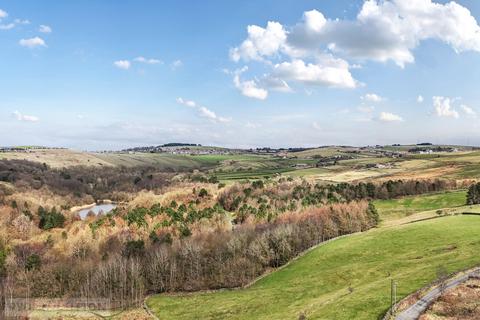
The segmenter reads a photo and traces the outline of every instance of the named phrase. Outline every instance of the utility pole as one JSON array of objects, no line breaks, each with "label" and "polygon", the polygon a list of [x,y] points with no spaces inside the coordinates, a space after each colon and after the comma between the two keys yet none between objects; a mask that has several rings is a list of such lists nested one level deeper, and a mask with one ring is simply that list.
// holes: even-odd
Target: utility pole
[{"label": "utility pole", "polygon": [[394,315],[396,311],[397,293],[397,283],[393,278],[391,281],[391,309],[390,307],[391,316],[395,316]]}]

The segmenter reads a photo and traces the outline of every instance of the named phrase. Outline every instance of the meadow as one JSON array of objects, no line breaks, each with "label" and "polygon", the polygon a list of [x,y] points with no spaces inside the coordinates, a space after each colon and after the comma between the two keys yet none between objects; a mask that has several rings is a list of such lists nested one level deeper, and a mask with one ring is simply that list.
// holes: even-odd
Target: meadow
[{"label": "meadow", "polygon": [[404,197],[399,199],[379,200],[374,201],[374,205],[381,214],[382,220],[386,221],[403,218],[419,212],[464,206],[466,202],[466,190],[460,190],[458,191],[446,192],[417,196]]},{"label": "meadow", "polygon": [[450,272],[471,267],[480,263],[478,255],[480,216],[451,216],[406,225],[377,229],[361,234],[354,235],[325,244],[309,252],[286,267],[263,278],[247,289],[218,291],[213,293],[203,293],[179,295],[157,295],[147,300],[148,306],[162,319],[298,319],[302,313],[309,319],[377,319],[388,310],[390,299],[390,279],[398,280],[398,298],[401,298],[435,280],[438,268],[444,268]]}]

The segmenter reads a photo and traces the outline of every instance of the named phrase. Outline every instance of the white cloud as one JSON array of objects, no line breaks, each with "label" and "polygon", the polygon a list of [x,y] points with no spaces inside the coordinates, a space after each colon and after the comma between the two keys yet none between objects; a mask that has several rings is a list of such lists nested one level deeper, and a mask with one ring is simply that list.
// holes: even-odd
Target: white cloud
[{"label": "white cloud", "polygon": [[277,52],[285,42],[287,38],[286,32],[280,23],[269,21],[266,28],[264,28],[254,25],[249,25],[247,28],[248,38],[244,40],[240,46],[230,50],[230,56],[233,61],[237,62],[241,59],[245,61],[254,60],[261,60],[265,57],[271,56]]},{"label": "white cloud", "polygon": [[196,108],[196,103],[194,101],[190,100],[186,100],[180,97],[176,99],[177,103],[190,107],[194,108],[195,106]]},{"label": "white cloud", "polygon": [[451,104],[452,102],[453,101],[449,98],[440,96],[434,96],[433,99],[434,113],[439,117],[446,117],[459,118],[459,113],[455,110],[453,109]]},{"label": "white cloud", "polygon": [[19,42],[20,45],[25,47],[32,48],[38,47],[41,46],[46,47],[46,43],[45,42],[42,38],[38,37],[34,37],[34,38],[25,39],[21,39]]},{"label": "white cloud", "polygon": [[268,91],[265,89],[260,87],[257,80],[250,80],[244,81],[240,79],[240,75],[248,70],[247,66],[244,67],[233,72],[234,75],[233,82],[236,88],[245,96],[261,100],[265,100],[268,96]]},{"label": "white cloud", "polygon": [[230,118],[226,118],[218,116],[216,113],[202,106],[198,108],[199,112],[201,116],[213,121],[214,122],[219,122],[224,123],[229,122],[232,120]]},{"label": "white cloud", "polygon": [[[349,70],[360,67],[365,60],[383,62],[392,61],[402,68],[415,61],[414,51],[422,41],[431,39],[441,41],[452,47],[457,53],[465,51],[480,51],[480,27],[468,9],[452,1],[445,4],[436,3],[431,0],[365,0],[355,19],[327,19],[321,12],[314,10],[304,12],[303,19],[293,26],[285,26],[278,22],[268,21],[265,27],[250,24],[247,28],[247,37],[237,46],[230,49],[230,59],[236,62],[263,61],[267,67],[272,68],[272,76],[287,83],[293,81],[303,84],[310,84],[344,88],[354,88],[359,85]],[[256,83],[249,82],[251,88]]]},{"label": "white cloud", "polygon": [[26,19],[15,19],[14,22],[16,24],[25,25],[29,25],[30,23],[30,21]]},{"label": "white cloud", "polygon": [[[7,24],[1,24],[0,26],[0,30],[10,30],[14,28],[18,25],[23,25],[30,24],[30,22],[29,20],[15,19],[14,21]],[[0,20],[1,22],[1,18]]]},{"label": "white cloud", "polygon": [[44,33],[50,33],[52,32],[52,28],[50,26],[44,25],[40,25],[39,28],[39,32]]},{"label": "white cloud", "polygon": [[380,96],[376,94],[372,93],[368,93],[361,97],[361,99],[369,102],[373,102],[377,103],[382,101],[385,99]]},{"label": "white cloud", "polygon": [[420,94],[417,98],[417,103],[423,103],[424,99],[425,98],[421,95]]},{"label": "white cloud", "polygon": [[388,122],[403,121],[403,118],[398,115],[392,113],[386,112],[381,112],[379,118],[380,121],[384,122]]},{"label": "white cloud", "polygon": [[466,114],[470,116],[476,116],[476,111],[472,109],[472,108],[468,106],[463,104],[463,105],[460,106],[460,107],[463,111]]},{"label": "white cloud", "polygon": [[176,60],[171,63],[171,68],[174,70],[183,66],[183,62],[180,60]]},{"label": "white cloud", "polygon": [[35,116],[29,115],[25,115],[19,112],[20,111],[15,111],[11,114],[19,121],[32,122],[38,122],[39,120],[39,118]]},{"label": "white cloud", "polygon": [[163,62],[161,60],[152,58],[148,59],[142,56],[140,56],[136,58],[135,57],[134,61],[142,63],[151,64],[159,64]]},{"label": "white cloud", "polygon": [[7,17],[8,15],[9,14],[5,11],[1,9],[0,10],[0,20]]},{"label": "white cloud", "polygon": [[118,60],[113,63],[116,67],[124,70],[128,70],[129,69],[131,65],[130,61],[126,60]]},{"label": "white cloud", "polygon": [[435,39],[447,43],[457,52],[471,50],[480,51],[480,28],[468,9],[452,1],[446,4],[435,3],[430,0],[388,0],[384,1],[366,0],[363,5],[355,20],[326,19],[321,12],[315,10],[304,13],[303,21],[294,27],[288,37],[287,43],[299,49],[308,50],[321,47],[326,47],[333,52],[355,59],[366,59],[385,62],[390,60],[402,67],[407,63],[414,63],[414,57],[412,52],[422,40]]},{"label": "white cloud", "polygon": [[239,74],[235,75],[233,80],[235,86],[244,96],[261,100],[265,100],[268,96],[268,91],[264,89],[259,87],[256,80],[250,80],[244,81],[240,80]]},{"label": "white cloud", "polygon": [[176,99],[177,103],[197,110],[199,115],[204,118],[208,119],[213,122],[216,123],[226,123],[231,121],[231,118],[227,118],[219,116],[213,111],[203,106],[198,105],[195,101],[189,100],[180,97]]},{"label": "white cloud", "polygon": [[285,80],[271,76],[272,75],[266,75],[262,80],[262,84],[269,89],[272,90],[280,92],[293,92],[292,88],[291,88]]},{"label": "white cloud", "polygon": [[342,88],[355,88],[357,83],[350,73],[348,63],[342,60],[336,59],[328,62],[325,60],[320,64],[306,63],[298,58],[289,62],[284,62],[275,65],[272,74],[275,77],[289,81],[294,81],[305,84],[323,86]]}]

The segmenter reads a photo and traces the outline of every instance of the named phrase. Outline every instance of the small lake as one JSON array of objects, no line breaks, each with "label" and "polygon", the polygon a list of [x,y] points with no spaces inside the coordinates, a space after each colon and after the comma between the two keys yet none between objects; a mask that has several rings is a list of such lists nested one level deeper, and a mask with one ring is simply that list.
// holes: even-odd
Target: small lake
[{"label": "small lake", "polygon": [[95,206],[80,210],[78,213],[82,220],[85,219],[89,212],[93,212],[96,215],[102,214],[106,214],[117,207],[117,205],[112,203],[107,203],[109,204],[101,204],[95,205]]}]

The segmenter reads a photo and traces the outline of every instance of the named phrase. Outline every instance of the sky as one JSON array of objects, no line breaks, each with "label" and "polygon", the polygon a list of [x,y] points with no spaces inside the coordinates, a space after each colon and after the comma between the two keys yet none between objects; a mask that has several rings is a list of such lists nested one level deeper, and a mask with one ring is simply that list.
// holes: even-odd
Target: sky
[{"label": "sky", "polygon": [[204,1],[152,0],[94,0],[74,1],[0,0],[0,146],[31,145],[74,148],[80,150],[115,150],[134,146],[157,145],[170,142],[183,142],[239,148],[262,147],[311,147],[325,145],[366,145],[427,142],[449,144],[480,145],[480,24],[480,2],[473,0],[442,1],[420,0],[281,0]]}]

